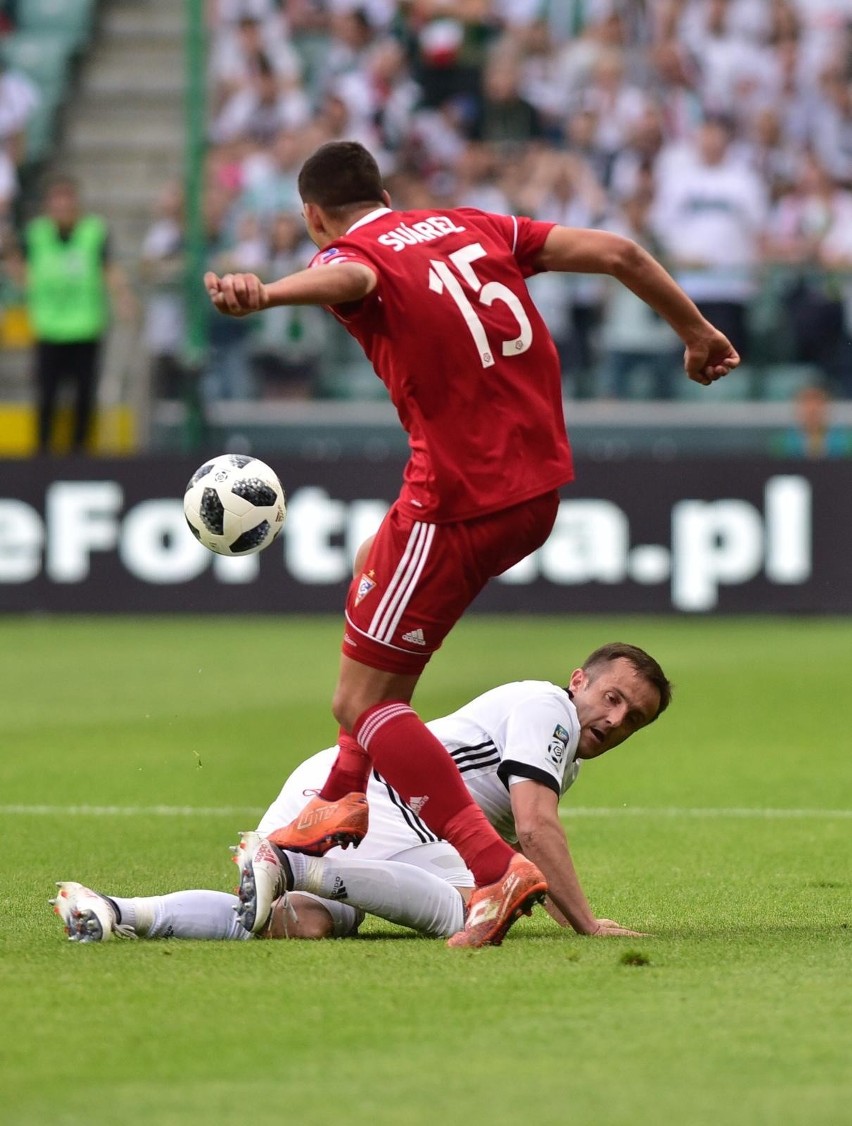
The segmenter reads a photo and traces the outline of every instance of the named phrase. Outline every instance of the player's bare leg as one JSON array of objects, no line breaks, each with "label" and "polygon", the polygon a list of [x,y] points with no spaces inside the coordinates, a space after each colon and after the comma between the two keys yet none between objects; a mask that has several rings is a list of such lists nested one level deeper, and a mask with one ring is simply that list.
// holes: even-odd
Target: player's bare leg
[{"label": "player's bare leg", "polygon": [[[318,795],[325,801],[332,802],[340,799],[351,793],[366,793],[371,767],[369,756],[366,752],[349,733],[347,729],[341,726],[338,735],[338,755]],[[370,536],[360,546],[356,553],[353,565],[353,578],[363,571],[369,551],[375,536]]]},{"label": "player's bare leg", "polygon": [[[523,873],[514,871],[515,853],[493,828],[468,791],[451,756],[409,705],[420,674],[397,674],[376,669],[343,655],[333,708],[336,718],[368,753],[374,766],[435,834],[453,844],[473,873],[483,901],[474,919],[479,925],[460,931],[460,941],[454,945],[477,946],[500,943],[513,922],[543,897],[547,887],[541,872],[526,860]],[[363,796],[350,794],[339,802],[327,803],[315,797],[301,816],[269,837],[279,847],[321,856],[337,839],[322,845],[340,831],[350,800]],[[305,837],[313,828],[300,829],[300,817],[322,817],[323,832],[305,848]],[[276,889],[268,888],[270,898]]]},{"label": "player's bare leg", "polygon": [[478,886],[491,885],[503,878],[514,855],[513,850],[496,832],[470,794],[450,754],[409,705],[420,674],[395,674],[375,669],[344,655],[341,660],[340,677],[334,703],[335,715],[368,752],[375,768],[437,836],[452,843],[473,874]]},{"label": "player's bare leg", "polygon": [[[465,921],[464,906],[468,890],[460,888],[415,863],[337,858],[311,858],[275,847],[255,831],[240,834],[240,842],[233,850],[240,874],[238,917],[245,930],[267,937],[310,937],[305,928],[317,912],[301,920],[304,911],[294,909],[294,897],[306,892],[318,897],[327,913],[347,907],[372,914],[433,937],[446,937],[459,931]],[[291,931],[293,925],[299,925],[298,935]]]},{"label": "player's bare leg", "polygon": [[[364,751],[364,769],[361,787],[333,800],[328,784],[313,798],[293,821],[270,834],[269,839],[280,848],[317,856],[324,855],[332,846],[357,846],[366,834],[368,827],[368,807],[364,793],[371,763]],[[420,675],[401,675],[384,672],[342,657],[340,676],[333,706],[335,714],[344,730],[350,729],[340,717],[355,712],[356,717],[373,703],[391,700],[407,703],[412,696]],[[360,780],[352,775],[352,782],[355,786]],[[336,762],[329,779],[334,777]],[[350,739],[355,748],[358,740]]]}]

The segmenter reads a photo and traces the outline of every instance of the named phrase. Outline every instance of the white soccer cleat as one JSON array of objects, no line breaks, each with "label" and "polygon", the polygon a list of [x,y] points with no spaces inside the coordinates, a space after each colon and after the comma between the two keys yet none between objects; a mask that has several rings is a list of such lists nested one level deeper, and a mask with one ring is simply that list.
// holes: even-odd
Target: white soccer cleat
[{"label": "white soccer cleat", "polygon": [[231,848],[240,873],[240,885],[238,891],[240,905],[236,910],[240,922],[245,929],[254,934],[262,933],[269,924],[274,902],[289,889],[292,882],[292,876],[285,856],[256,831],[240,833],[240,844]]},{"label": "white soccer cleat", "polygon": [[129,927],[119,925],[113,907],[105,897],[77,882],[56,882],[59,892],[55,899],[49,901],[55,912],[62,919],[69,941],[88,943],[106,941],[117,934],[123,937],[137,937]]}]

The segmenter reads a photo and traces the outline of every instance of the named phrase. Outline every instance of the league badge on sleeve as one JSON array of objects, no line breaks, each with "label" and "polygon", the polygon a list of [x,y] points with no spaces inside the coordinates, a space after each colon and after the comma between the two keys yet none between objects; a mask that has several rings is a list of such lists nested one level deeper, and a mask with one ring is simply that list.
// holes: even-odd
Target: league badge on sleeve
[{"label": "league badge on sleeve", "polygon": [[349,256],[338,248],[332,247],[319,253],[318,260],[320,264],[341,264],[350,260]]},{"label": "league badge on sleeve", "polygon": [[549,743],[547,754],[549,759],[555,767],[560,766],[565,755],[570,738],[570,733],[561,725],[557,724]]}]

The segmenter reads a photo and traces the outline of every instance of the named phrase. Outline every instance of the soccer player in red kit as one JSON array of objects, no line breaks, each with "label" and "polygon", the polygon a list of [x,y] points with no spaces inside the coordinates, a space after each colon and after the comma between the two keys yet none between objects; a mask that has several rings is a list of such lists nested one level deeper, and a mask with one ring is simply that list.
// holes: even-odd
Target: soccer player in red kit
[{"label": "soccer player in red kit", "polygon": [[[635,243],[613,234],[464,209],[393,211],[374,158],[360,144],[344,141],[325,144],[305,162],[298,179],[308,233],[319,250],[308,269],[266,285],[252,274],[205,275],[205,285],[216,309],[236,317],[282,304],[323,304],[361,344],[396,407],[412,449],[400,495],[382,523],[349,589],[340,671],[332,709],[342,729],[340,755],[326,785],[295,822],[268,838],[273,844],[321,854],[335,843],[358,842],[367,830],[366,785],[371,763],[434,832],[454,845],[477,880],[465,928],[449,941],[454,947],[499,944],[514,920],[544,896],[547,887],[540,871],[499,837],[471,798],[452,759],[409,705],[418,680],[431,655],[487,582],[542,545],[551,531],[558,507],[558,488],[574,477],[563,415],[561,371],[554,343],[528,292],[524,278],[545,269],[613,275],[649,303],[684,339],[687,376],[708,385],[738,365],[738,354],[655,260]],[[266,924],[267,905],[257,904],[255,930]],[[250,877],[244,895],[258,894]]]}]

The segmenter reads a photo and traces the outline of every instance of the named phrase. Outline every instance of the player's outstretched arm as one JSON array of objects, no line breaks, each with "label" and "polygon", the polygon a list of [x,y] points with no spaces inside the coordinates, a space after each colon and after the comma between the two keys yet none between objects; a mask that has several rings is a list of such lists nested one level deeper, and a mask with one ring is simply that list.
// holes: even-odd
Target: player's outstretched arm
[{"label": "player's outstretched arm", "polygon": [[690,380],[707,385],[725,376],[739,364],[740,358],[730,341],[702,316],[698,308],[660,263],[634,241],[606,231],[556,226],[550,232],[536,262],[542,269],[569,272],[606,274],[614,277],[643,300],[671,325],[685,344],[684,366]]},{"label": "player's outstretched arm", "polygon": [[548,787],[533,780],[514,783],[510,789],[511,803],[520,847],[524,854],[539,867],[548,883],[549,913],[562,925],[569,925],[579,934],[599,936],[624,936],[639,937],[639,933],[620,926],[611,920],[599,919],[595,916],[584,894],[571,857],[566,836],[558,816],[558,796]]},{"label": "player's outstretched arm", "polygon": [[275,306],[294,305],[345,305],[360,300],[371,292],[377,284],[377,275],[365,264],[354,262],[342,262],[336,265],[320,266],[303,270],[270,283],[263,283],[256,275],[248,273],[225,274],[221,277],[210,271],[204,275],[204,284],[211,301],[218,311],[227,315],[240,317]]}]

